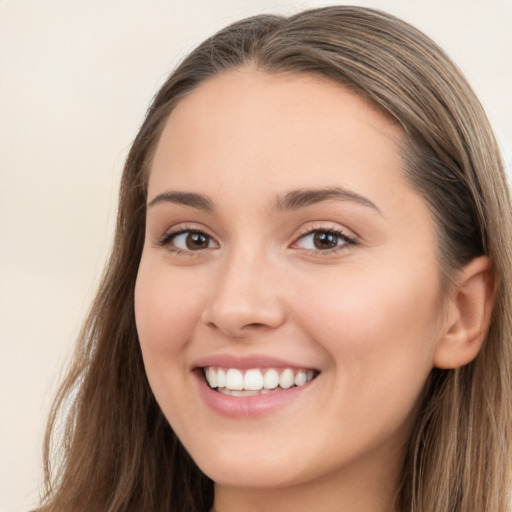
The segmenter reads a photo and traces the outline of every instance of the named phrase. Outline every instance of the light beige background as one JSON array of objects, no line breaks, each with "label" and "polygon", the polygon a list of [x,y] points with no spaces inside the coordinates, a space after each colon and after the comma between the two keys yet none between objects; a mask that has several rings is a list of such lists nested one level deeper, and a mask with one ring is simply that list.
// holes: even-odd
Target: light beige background
[{"label": "light beige background", "polygon": [[[110,243],[116,207],[117,186],[123,161],[151,98],[177,61],[210,33],[243,16],[265,11],[288,13],[329,2],[262,0],[106,0],[100,1],[0,0],[0,459],[0,512],[29,510],[37,502],[41,462],[40,453],[46,415],[64,365],[99,278]],[[466,73],[485,106],[499,136],[509,170],[512,157],[512,0],[409,0],[353,1],[348,3],[378,7],[398,15],[418,26],[442,44]]]}]

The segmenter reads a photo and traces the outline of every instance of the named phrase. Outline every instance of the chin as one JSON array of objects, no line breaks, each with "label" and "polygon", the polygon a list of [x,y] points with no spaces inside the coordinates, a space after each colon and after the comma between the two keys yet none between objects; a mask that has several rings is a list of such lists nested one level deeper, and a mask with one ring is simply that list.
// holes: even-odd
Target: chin
[{"label": "chin", "polygon": [[241,456],[230,451],[222,454],[209,457],[202,456],[196,463],[203,472],[218,485],[234,488],[253,489],[271,489],[282,488],[302,483],[308,479],[303,470],[294,463],[292,458],[281,454],[278,458],[268,457],[265,453],[252,456]]}]

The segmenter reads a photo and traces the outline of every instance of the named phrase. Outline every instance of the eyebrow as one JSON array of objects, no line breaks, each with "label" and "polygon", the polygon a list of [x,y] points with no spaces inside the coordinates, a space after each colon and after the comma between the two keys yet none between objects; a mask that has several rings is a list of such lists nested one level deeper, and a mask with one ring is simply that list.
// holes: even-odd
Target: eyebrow
[{"label": "eyebrow", "polygon": [[371,208],[382,214],[381,210],[372,201],[365,197],[352,191],[338,187],[329,187],[318,189],[301,189],[289,192],[277,198],[275,206],[277,210],[283,211],[300,209],[320,202],[331,200],[351,201],[366,207]]},{"label": "eyebrow", "polygon": [[[277,197],[274,206],[275,210],[282,211],[295,210],[306,207],[321,202],[332,200],[350,201],[375,210],[380,213],[382,213],[380,209],[369,199],[352,191],[338,187],[329,187],[318,189],[300,189],[291,191]],[[174,191],[167,191],[158,195],[148,203],[148,208],[160,203],[172,203],[191,207],[203,211],[210,212],[214,211],[213,201],[206,196],[197,193]]]},{"label": "eyebrow", "polygon": [[204,211],[211,212],[214,210],[213,203],[208,197],[196,193],[173,191],[169,191],[160,194],[153,198],[148,205],[148,208],[160,203],[164,203],[167,202],[187,206]]}]

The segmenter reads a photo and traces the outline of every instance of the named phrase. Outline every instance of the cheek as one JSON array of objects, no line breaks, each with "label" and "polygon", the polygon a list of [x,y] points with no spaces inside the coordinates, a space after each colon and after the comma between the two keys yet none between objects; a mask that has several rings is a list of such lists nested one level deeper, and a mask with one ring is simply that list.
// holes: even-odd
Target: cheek
[{"label": "cheek", "polygon": [[135,289],[135,313],[137,329],[142,349],[144,353],[149,355],[153,353],[163,354],[178,351],[182,345],[186,344],[197,322],[199,299],[196,286],[186,286],[186,283],[181,283],[180,278],[163,269],[145,262],[143,257],[140,266]]},{"label": "cheek", "polygon": [[154,395],[168,421],[179,430],[183,419],[188,416],[187,403],[182,397],[187,396],[189,369],[187,365],[187,348],[197,325],[200,297],[195,286],[187,285],[187,279],[172,274],[166,266],[143,257],[139,269],[135,290],[135,318],[146,374]]},{"label": "cheek", "polygon": [[[391,279],[393,285],[385,280],[379,280],[354,276],[354,282],[350,279],[345,280],[345,294],[325,309],[325,323],[321,322],[318,341],[333,356],[334,376],[333,387],[338,388],[337,401],[342,410],[335,411],[339,417],[345,414],[354,419],[353,424],[354,434],[371,440],[378,433],[381,439],[397,433],[405,439],[415,416],[420,396],[432,367],[436,342],[437,288],[430,283],[417,278]],[[343,410],[344,404],[349,404],[349,410]]]},{"label": "cheek", "polygon": [[390,386],[411,388],[410,401],[415,393],[419,392],[432,366],[437,337],[438,291],[437,280],[412,268],[409,272],[359,271],[354,267],[339,275],[339,283],[333,282],[329,293],[304,282],[302,288],[311,290],[307,304],[296,304],[302,310],[297,316],[302,318],[304,330],[331,355],[332,363],[336,368],[337,377],[345,382],[345,386],[355,390],[367,389],[378,395],[390,390]]},{"label": "cheek", "polygon": [[151,387],[158,403],[168,418],[171,411],[178,413],[181,409],[179,397],[184,393],[187,383],[188,370],[186,357],[188,344],[197,325],[200,298],[194,286],[187,286],[183,279],[174,275],[157,263],[147,261],[142,258],[135,289],[135,319],[146,373]]}]

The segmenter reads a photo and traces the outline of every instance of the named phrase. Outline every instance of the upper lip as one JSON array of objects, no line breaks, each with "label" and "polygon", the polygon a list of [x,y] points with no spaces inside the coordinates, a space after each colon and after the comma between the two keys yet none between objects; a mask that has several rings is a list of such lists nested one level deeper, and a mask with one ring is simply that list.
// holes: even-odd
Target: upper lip
[{"label": "upper lip", "polygon": [[234,354],[212,354],[214,355],[205,356],[196,360],[192,366],[193,368],[216,367],[244,369],[259,368],[290,368],[295,369],[318,370],[311,366],[278,358],[260,354],[248,355],[243,356]]}]

